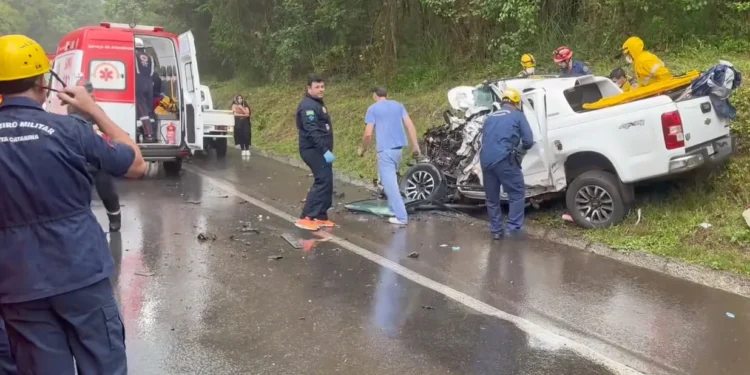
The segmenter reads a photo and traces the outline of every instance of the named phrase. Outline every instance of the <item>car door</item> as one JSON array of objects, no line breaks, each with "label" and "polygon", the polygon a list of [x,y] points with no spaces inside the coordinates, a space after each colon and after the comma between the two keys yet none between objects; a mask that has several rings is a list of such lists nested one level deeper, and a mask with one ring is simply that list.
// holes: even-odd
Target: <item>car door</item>
[{"label": "car door", "polygon": [[186,142],[192,150],[203,150],[203,121],[201,101],[201,87],[197,62],[194,37],[190,30],[178,36],[179,50],[179,66],[182,94],[184,99],[181,105],[184,116],[181,116],[183,125],[186,132]]},{"label": "car door", "polygon": [[563,190],[565,186],[564,168],[559,168],[554,161],[554,156],[549,147],[546,108],[546,95],[544,89],[539,88],[523,93],[522,102],[524,114],[533,132],[534,146],[528,151],[523,160],[522,164],[527,196],[535,196],[546,192]]}]

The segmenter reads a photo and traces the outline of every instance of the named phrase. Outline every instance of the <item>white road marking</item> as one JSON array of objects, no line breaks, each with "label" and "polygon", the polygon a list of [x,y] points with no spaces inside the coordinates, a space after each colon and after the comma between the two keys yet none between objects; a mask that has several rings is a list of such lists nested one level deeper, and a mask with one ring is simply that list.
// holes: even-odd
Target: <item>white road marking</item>
[{"label": "white road marking", "polygon": [[[489,316],[493,316],[512,323],[525,332],[539,344],[550,350],[565,348],[572,351],[585,358],[606,367],[615,374],[632,375],[641,375],[643,374],[598,352],[588,346],[559,335],[521,317],[507,313],[477,299],[443,284],[437,282],[405,267],[337,236],[331,234],[329,242],[334,243],[344,248],[396,273],[424,287],[431,289],[464,305],[476,311]],[[210,183],[230,194],[238,197],[278,217],[291,223],[299,219],[291,215],[246,194],[238,190],[235,184],[209,175],[202,169],[191,165],[184,168],[201,176]]]}]

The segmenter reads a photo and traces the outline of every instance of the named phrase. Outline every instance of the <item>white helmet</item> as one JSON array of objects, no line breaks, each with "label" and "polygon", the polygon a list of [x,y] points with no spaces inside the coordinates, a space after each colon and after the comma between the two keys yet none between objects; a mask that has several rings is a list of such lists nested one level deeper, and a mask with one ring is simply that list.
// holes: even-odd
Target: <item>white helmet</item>
[{"label": "white helmet", "polygon": [[139,48],[140,49],[145,48],[145,47],[144,43],[142,39],[138,37],[136,37],[135,40],[135,48]]}]

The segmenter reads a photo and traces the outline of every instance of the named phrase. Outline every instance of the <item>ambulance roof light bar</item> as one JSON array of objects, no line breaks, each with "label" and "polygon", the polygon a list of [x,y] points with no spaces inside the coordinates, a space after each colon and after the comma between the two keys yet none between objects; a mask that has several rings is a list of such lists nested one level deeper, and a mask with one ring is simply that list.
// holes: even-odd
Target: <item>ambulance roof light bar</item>
[{"label": "ambulance roof light bar", "polygon": [[105,22],[101,22],[99,26],[106,28],[116,28],[129,29],[149,31],[160,32],[164,31],[164,28],[160,26],[156,26],[138,25],[133,23],[129,24]]}]

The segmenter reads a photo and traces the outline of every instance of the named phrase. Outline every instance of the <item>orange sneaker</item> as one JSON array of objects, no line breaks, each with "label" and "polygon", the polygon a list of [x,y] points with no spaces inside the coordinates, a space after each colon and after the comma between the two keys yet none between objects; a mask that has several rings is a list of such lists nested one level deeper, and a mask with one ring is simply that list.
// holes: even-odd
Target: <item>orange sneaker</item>
[{"label": "orange sneaker", "polygon": [[335,227],[335,225],[332,221],[328,220],[323,220],[315,219],[314,222],[316,224],[321,228],[330,228]]},{"label": "orange sneaker", "polygon": [[295,221],[295,226],[302,229],[313,231],[317,231],[320,227],[320,225],[316,222],[306,217],[307,218],[299,219],[296,223]]}]

